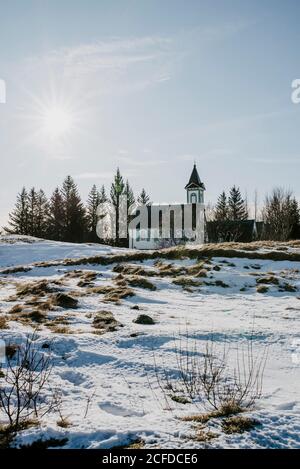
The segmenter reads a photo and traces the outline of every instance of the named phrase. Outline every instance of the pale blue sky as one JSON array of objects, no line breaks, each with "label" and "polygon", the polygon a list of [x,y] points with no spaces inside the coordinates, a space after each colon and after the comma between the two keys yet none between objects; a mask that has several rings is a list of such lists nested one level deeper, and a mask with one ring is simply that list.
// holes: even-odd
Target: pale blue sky
[{"label": "pale blue sky", "polygon": [[[185,202],[184,188],[196,159],[200,176],[206,184],[206,201],[214,202],[221,191],[237,183],[248,197],[250,203],[257,188],[260,200],[275,184],[292,188],[300,199],[299,177],[300,163],[299,141],[300,107],[291,103],[291,80],[300,77],[300,61],[299,56],[300,30],[299,26],[300,2],[293,1],[167,0],[49,0],[29,1],[6,0],[1,2],[0,47],[0,79],[5,79],[7,86],[7,104],[0,104],[0,222],[4,221],[15,200],[15,196],[22,186],[44,187],[48,195],[67,173],[73,175],[84,199],[92,183],[109,187],[112,175],[118,165],[137,192],[144,186],[155,202]],[[72,115],[73,125],[71,130],[57,137],[41,134],[41,116],[54,100]]]}]

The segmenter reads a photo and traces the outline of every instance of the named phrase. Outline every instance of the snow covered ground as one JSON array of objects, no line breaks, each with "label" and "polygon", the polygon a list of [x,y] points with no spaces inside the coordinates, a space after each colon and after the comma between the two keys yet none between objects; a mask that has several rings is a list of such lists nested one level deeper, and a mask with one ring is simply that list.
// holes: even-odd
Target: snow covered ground
[{"label": "snow covered ground", "polygon": [[[130,252],[99,245],[80,245],[21,238],[6,237],[0,240],[0,264],[1,268],[31,265],[31,270],[0,275],[0,316],[7,318],[6,328],[0,329],[0,337],[9,343],[17,343],[36,326],[20,321],[9,313],[16,304],[25,308],[31,296],[15,297],[17,289],[21,285],[46,279],[49,284],[78,299],[78,307],[65,309],[58,307],[47,310],[47,322],[38,324],[38,345],[50,344],[54,367],[51,377],[52,386],[61,389],[63,394],[62,413],[72,424],[66,428],[57,427],[58,416],[53,412],[41,420],[41,426],[22,431],[14,444],[29,443],[41,437],[68,438],[65,448],[108,448],[127,444],[140,439],[148,448],[193,448],[210,447],[233,448],[300,448],[300,329],[299,325],[300,305],[300,262],[261,260],[242,258],[212,258],[205,265],[207,278],[192,277],[196,284],[187,288],[175,284],[172,268],[190,268],[198,261],[194,259],[162,260],[162,264],[171,264],[170,275],[160,275],[157,260],[131,261],[126,264],[157,271],[157,275],[145,277],[156,287],[155,291],[131,285],[134,296],[128,296],[117,302],[107,301],[105,294],[90,290],[95,287],[115,286],[118,291],[116,264],[100,265],[68,265],[34,266],[35,262]],[[196,441],[194,424],[180,418],[200,413],[199,407],[191,403],[184,404],[169,399],[166,406],[163,390],[157,380],[157,371],[177,371],[178,345],[184,343],[186,331],[201,351],[211,336],[220,349],[225,341],[234,350],[246,348],[251,338],[255,355],[259,356],[268,347],[262,399],[257,402],[256,408],[246,413],[261,423],[249,432],[227,434],[222,431],[220,419],[212,418],[203,431],[212,430],[216,437],[206,442]],[[122,326],[103,334],[97,334],[93,323],[96,313],[102,310],[110,311]],[[77,286],[82,274],[69,274],[76,269],[98,274],[85,286]],[[267,286],[267,292],[257,292],[257,279],[271,276],[277,280]],[[147,325],[133,322],[139,314],[148,314],[156,323]],[[58,323],[63,316],[66,331],[56,332],[47,325],[52,321]]]}]

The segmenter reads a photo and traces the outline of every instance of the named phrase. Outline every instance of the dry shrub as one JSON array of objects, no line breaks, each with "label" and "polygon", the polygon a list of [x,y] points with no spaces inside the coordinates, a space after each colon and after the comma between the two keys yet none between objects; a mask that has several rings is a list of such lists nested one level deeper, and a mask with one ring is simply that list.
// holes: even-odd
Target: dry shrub
[{"label": "dry shrub", "polygon": [[248,341],[246,350],[236,350],[235,360],[229,363],[229,347],[225,344],[221,352],[217,352],[213,337],[206,341],[205,349],[200,351],[196,342],[192,342],[187,334],[184,347],[181,339],[178,346],[175,342],[175,351],[177,363],[176,373],[165,370],[162,374],[157,372],[157,378],[167,403],[166,389],[173,390],[180,389],[182,395],[188,398],[196,405],[203,404],[209,407],[214,414],[209,413],[209,418],[213,416],[227,416],[253,408],[257,400],[261,399],[264,372],[267,356],[267,348],[254,357],[252,338]]},{"label": "dry shrub", "polygon": [[[35,333],[27,337],[25,341],[18,345],[13,354],[8,354],[6,349],[6,355],[7,359],[5,367],[1,368],[4,374],[0,389],[0,411],[4,415],[8,422],[10,431],[15,432],[19,430],[21,425],[24,424],[33,417],[36,419],[41,418],[56,408],[55,400],[48,383],[52,368],[50,355],[40,351],[36,343],[36,337]],[[46,388],[46,394],[43,393]]]}]

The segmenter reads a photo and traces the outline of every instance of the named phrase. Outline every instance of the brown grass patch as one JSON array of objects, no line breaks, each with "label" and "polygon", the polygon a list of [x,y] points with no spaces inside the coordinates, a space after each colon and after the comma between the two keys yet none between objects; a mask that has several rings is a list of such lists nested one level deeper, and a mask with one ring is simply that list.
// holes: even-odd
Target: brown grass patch
[{"label": "brown grass patch", "polygon": [[[148,289],[153,291],[156,290],[156,286],[151,282],[145,278],[141,276],[136,275],[127,278],[127,281],[130,286],[139,288]],[[126,286],[126,282],[125,281],[125,285],[122,286]],[[117,285],[121,286],[120,283]],[[124,282],[124,280],[120,281],[123,282]]]},{"label": "brown grass patch", "polygon": [[92,323],[93,327],[99,330],[103,331],[103,333],[107,332],[111,332],[115,331],[117,327],[121,325],[115,318],[111,311],[102,310],[97,312],[94,318]]},{"label": "brown grass patch", "polygon": [[0,329],[7,329],[9,326],[8,325],[6,316],[2,316],[1,314],[0,319]]},{"label": "brown grass patch", "polygon": [[257,279],[256,282],[258,284],[264,284],[275,285],[279,285],[279,281],[277,277],[270,275],[271,276],[262,277]]},{"label": "brown grass patch", "polygon": [[259,293],[267,293],[269,289],[267,286],[263,285],[259,285],[258,287],[257,285],[256,291]]},{"label": "brown grass patch", "polygon": [[260,424],[256,419],[251,418],[243,416],[236,416],[226,419],[222,422],[222,427],[223,431],[227,434],[240,433],[251,430]]},{"label": "brown grass patch", "polygon": [[198,287],[202,285],[203,283],[202,281],[196,280],[190,277],[183,276],[177,278],[172,281],[173,284],[184,287]]}]

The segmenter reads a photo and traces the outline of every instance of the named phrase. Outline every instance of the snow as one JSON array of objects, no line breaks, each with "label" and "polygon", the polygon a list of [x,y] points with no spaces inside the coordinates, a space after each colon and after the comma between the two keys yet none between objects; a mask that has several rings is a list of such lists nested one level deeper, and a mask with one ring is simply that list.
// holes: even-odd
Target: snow
[{"label": "snow", "polygon": [[[63,391],[62,412],[73,425],[63,429],[56,425],[57,415],[53,413],[42,419],[41,426],[22,431],[15,444],[32,442],[40,437],[68,437],[66,448],[109,448],[126,444],[141,438],[149,448],[199,448],[203,447],[240,448],[300,448],[300,375],[299,318],[300,262],[239,259],[216,258],[211,262],[220,266],[221,271],[210,271],[207,281],[220,280],[228,284],[228,288],[210,285],[193,288],[191,293],[173,284],[171,277],[149,277],[157,288],[156,292],[134,287],[135,296],[122,299],[120,305],[104,303],[102,295],[78,296],[79,307],[75,309],[51,311],[48,318],[66,315],[70,318],[70,334],[55,334],[45,326],[39,327],[37,344],[51,343],[54,366],[50,383]],[[221,431],[217,419],[213,419],[206,425],[219,436],[206,443],[197,442],[193,437],[195,432],[191,422],[181,421],[180,417],[199,413],[199,407],[193,404],[182,404],[171,401],[172,410],[166,409],[163,393],[157,381],[157,371],[169,370],[175,374],[177,367],[176,348],[184,339],[187,329],[190,338],[199,344],[199,351],[212,335],[217,347],[221,348],[226,341],[233,350],[245,347],[251,337],[255,354],[259,355],[267,346],[268,352],[262,399],[257,403],[257,407],[246,414],[257,419],[261,425],[248,432],[228,435]],[[51,242],[43,240],[3,237],[0,243],[0,266],[29,265],[41,261],[109,254],[120,251],[108,246]],[[16,283],[45,279],[51,282],[61,278],[67,271],[77,269],[92,270],[102,274],[93,284],[110,286],[115,275],[112,271],[113,266],[90,265],[82,266],[78,260],[78,266],[40,268],[36,266],[30,271],[0,277],[0,313],[7,314],[10,308],[21,301],[7,302],[8,297],[14,294]],[[109,310],[123,326],[112,332],[101,335],[94,334],[89,314],[101,310]],[[269,272],[297,287],[298,292],[278,291],[278,286],[270,285],[267,293],[256,293],[256,273],[259,277]],[[9,321],[9,329],[0,329],[0,338],[15,343],[33,329],[17,321]],[[141,313],[150,315],[155,321],[155,325],[142,325],[131,322]],[[67,293],[79,290],[76,279],[70,278],[62,287]],[[176,261],[175,265],[193,265],[193,260]],[[154,266],[152,261],[144,261],[143,268]],[[130,309],[138,303],[140,311]],[[258,268],[244,268],[255,264]]]}]

